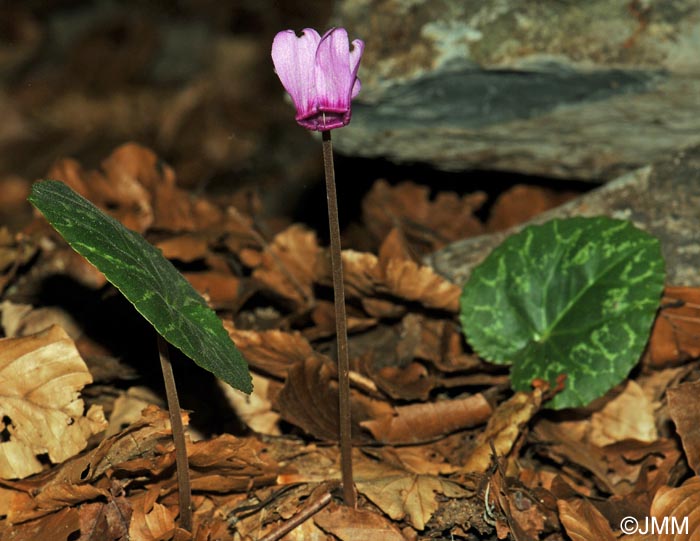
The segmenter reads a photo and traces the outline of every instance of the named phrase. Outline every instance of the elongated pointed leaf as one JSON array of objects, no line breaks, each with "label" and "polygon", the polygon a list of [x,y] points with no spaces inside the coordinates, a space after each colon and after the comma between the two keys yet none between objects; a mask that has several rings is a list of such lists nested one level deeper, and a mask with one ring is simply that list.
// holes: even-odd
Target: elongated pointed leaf
[{"label": "elongated pointed leaf", "polygon": [[639,359],[647,341],[664,285],[664,264],[658,240],[627,222],[602,217],[584,218],[579,217],[532,226],[508,238],[474,270],[461,296],[461,321],[467,339],[478,354],[490,361],[501,364],[512,364],[511,380],[514,390],[527,390],[536,377],[554,384],[558,375],[567,375],[565,390],[547,405],[554,408],[582,406],[601,396],[625,378]]},{"label": "elongated pointed leaf", "polygon": [[251,392],[252,384],[247,364],[225,330],[220,320],[199,294],[161,253],[141,236],[127,228],[61,182],[47,180],[34,184],[29,200],[76,251],[98,268],[124,295],[164,338],[201,366],[232,386],[247,393]]}]

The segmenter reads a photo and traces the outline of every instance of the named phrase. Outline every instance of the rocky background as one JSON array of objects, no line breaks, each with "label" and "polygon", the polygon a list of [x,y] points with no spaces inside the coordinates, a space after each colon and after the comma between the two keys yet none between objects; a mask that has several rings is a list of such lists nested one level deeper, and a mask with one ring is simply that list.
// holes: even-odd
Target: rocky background
[{"label": "rocky background", "polygon": [[[483,190],[488,197],[477,216],[490,223],[486,231],[502,229],[612,179],[674,156],[700,142],[700,0],[597,0],[589,2],[475,2],[458,0],[232,1],[160,1],[54,0],[3,3],[0,15],[0,222],[20,226],[28,222],[31,211],[25,201],[31,181],[44,177],[58,158],[71,156],[87,167],[97,166],[113,149],[129,140],[150,148],[175,170],[178,186],[219,198],[225,203],[247,191],[264,216],[301,221],[323,231],[325,221],[318,140],[293,122],[293,110],[273,72],[269,53],[272,38],[279,29],[342,25],[367,43],[360,74],[364,87],[354,106],[352,124],[334,135],[344,226],[361,214],[361,199],[377,179],[417,181],[434,193],[448,189],[462,196]],[[520,183],[549,190],[518,192],[511,198],[525,204],[503,207],[497,197]],[[690,195],[675,202],[690,217],[696,200]],[[464,278],[463,272],[442,269],[449,277]],[[587,213],[609,212],[604,208],[588,205]]]}]

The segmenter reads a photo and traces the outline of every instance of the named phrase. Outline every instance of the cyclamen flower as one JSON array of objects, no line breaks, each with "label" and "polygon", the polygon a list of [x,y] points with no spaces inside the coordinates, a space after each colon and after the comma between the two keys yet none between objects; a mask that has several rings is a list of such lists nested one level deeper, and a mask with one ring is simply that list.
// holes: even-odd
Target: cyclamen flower
[{"label": "cyclamen flower", "polygon": [[356,38],[352,43],[353,47],[350,51],[349,40],[346,30],[342,28],[332,28],[321,37],[314,29],[306,28],[299,37],[293,30],[280,31],[274,38],[272,48],[272,58],[275,69],[284,87],[291,97],[297,111],[296,120],[301,126],[311,130],[324,131],[345,126],[351,121],[351,101],[359,93],[361,86],[357,73],[364,48],[364,42]]}]

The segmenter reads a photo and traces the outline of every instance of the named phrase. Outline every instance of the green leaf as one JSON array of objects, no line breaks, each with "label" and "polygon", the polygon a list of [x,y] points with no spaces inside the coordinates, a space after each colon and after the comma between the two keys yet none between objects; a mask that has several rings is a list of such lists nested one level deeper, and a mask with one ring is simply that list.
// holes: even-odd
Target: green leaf
[{"label": "green leaf", "polygon": [[222,322],[199,294],[163,255],[140,235],[128,229],[61,182],[47,180],[34,184],[29,200],[74,249],[102,272],[124,295],[164,338],[201,366],[232,386],[247,393],[252,392],[252,383],[247,364],[223,327]]},{"label": "green leaf", "polygon": [[582,406],[601,396],[625,378],[639,359],[647,341],[664,285],[664,264],[658,240],[627,222],[602,217],[578,218],[551,221],[542,225],[529,227],[507,239],[473,271],[460,299],[462,328],[471,346],[483,358],[498,364],[512,364],[511,383],[515,390],[528,390],[536,377],[554,384],[558,375],[566,373],[565,389],[547,405],[555,409]]}]

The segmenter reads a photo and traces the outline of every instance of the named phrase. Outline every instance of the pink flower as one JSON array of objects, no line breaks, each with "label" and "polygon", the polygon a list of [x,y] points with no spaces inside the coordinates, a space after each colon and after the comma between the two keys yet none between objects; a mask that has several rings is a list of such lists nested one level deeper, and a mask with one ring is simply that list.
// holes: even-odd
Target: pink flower
[{"label": "pink flower", "polygon": [[272,58],[275,69],[285,89],[291,96],[297,111],[296,120],[302,126],[311,130],[323,131],[346,126],[351,120],[351,99],[357,96],[361,87],[357,74],[365,43],[358,39],[353,41],[351,51],[346,30],[342,28],[332,28],[321,37],[315,30],[308,28],[303,30],[302,35],[298,37],[293,30],[280,31],[275,37],[272,46]]}]

